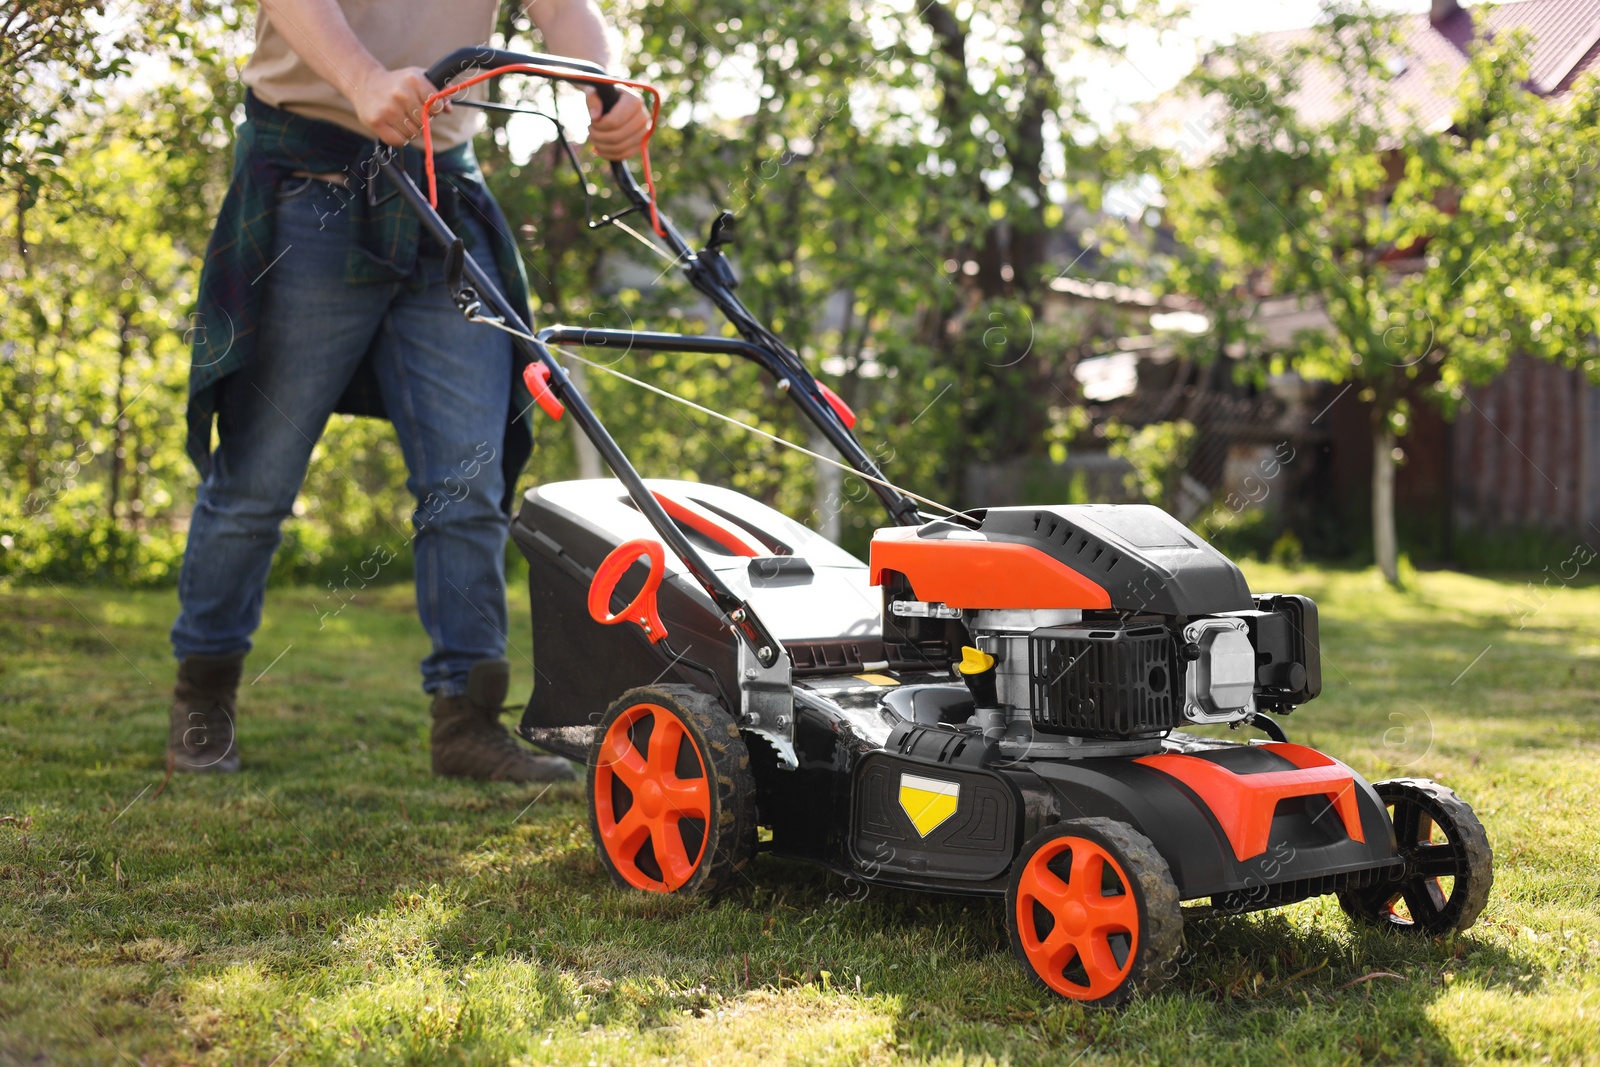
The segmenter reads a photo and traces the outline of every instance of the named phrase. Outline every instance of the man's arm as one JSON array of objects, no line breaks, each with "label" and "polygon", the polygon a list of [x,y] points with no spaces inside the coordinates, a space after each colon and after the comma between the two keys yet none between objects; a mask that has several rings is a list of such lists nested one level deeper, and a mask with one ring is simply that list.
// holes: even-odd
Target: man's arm
[{"label": "man's arm", "polygon": [[261,12],[272,21],[300,58],[353,105],[360,120],[387,144],[400,146],[420,132],[420,116],[424,101],[435,90],[420,67],[387,70],[356,38],[336,0],[261,0]]},{"label": "man's arm", "polygon": [[[546,52],[587,60],[609,69],[612,57],[607,28],[595,0],[526,0],[524,9],[540,31]],[[598,98],[592,91],[588,91],[591,120],[589,140],[597,153],[607,160],[624,160],[637,153],[649,120],[642,102],[637,95],[623,89],[619,102],[607,114],[601,115]]]}]

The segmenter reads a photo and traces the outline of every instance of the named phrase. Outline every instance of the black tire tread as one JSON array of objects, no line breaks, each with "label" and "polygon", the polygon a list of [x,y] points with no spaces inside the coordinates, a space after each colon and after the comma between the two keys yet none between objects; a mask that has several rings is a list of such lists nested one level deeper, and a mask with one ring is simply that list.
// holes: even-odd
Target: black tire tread
[{"label": "black tire tread", "polygon": [[[1449,787],[1425,778],[1397,778],[1374,783],[1374,789],[1384,801],[1409,793],[1425,797],[1450,817],[1455,831],[1451,838],[1465,852],[1468,874],[1463,897],[1450,899],[1449,910],[1454,915],[1447,927],[1435,928],[1419,921],[1404,926],[1387,921],[1385,914],[1393,884],[1384,884],[1367,889],[1342,892],[1338,896],[1341,907],[1353,921],[1369,926],[1384,926],[1403,931],[1436,936],[1464,931],[1473,926],[1487,904],[1493,882],[1493,852],[1486,831],[1472,807]],[[1455,886],[1461,888],[1462,878],[1458,875]]]},{"label": "black tire tread", "polygon": [[593,797],[595,767],[606,730],[614,718],[638,703],[652,703],[668,708],[684,722],[715,785],[712,799],[715,827],[707,826],[707,855],[688,882],[675,892],[680,895],[714,896],[725,892],[749,877],[744,873],[757,851],[756,787],[748,749],[734,720],[717,698],[687,684],[657,684],[629,689],[610,705],[596,728],[589,752],[587,790],[591,835],[608,873],[619,887],[631,888],[612,866],[600,839]]}]

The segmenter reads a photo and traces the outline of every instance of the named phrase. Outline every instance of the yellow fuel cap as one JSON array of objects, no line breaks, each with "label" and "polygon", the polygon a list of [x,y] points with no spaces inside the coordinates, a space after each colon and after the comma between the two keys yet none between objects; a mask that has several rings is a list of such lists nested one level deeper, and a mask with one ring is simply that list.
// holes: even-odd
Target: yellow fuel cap
[{"label": "yellow fuel cap", "polygon": [[977,648],[970,646],[963,646],[962,651],[963,658],[960,663],[956,665],[959,672],[968,675],[983,673],[993,668],[996,662],[995,657]]}]

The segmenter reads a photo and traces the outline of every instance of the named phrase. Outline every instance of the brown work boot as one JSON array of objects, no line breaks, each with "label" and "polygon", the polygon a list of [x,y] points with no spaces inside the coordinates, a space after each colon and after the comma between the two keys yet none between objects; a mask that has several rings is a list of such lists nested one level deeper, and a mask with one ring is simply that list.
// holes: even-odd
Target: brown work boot
[{"label": "brown work boot", "polygon": [[180,661],[169,720],[168,758],[171,769],[193,773],[233,773],[240,769],[240,758],[236,742],[236,693],[241,675],[244,653],[229,656],[190,656]]},{"label": "brown work boot", "polygon": [[509,662],[501,659],[479,661],[469,671],[467,693],[456,696],[435,695],[432,703],[431,758],[433,773],[444,776],[518,782],[570,780],[575,776],[569,764],[560,757],[535,755],[498,721],[509,686]]}]

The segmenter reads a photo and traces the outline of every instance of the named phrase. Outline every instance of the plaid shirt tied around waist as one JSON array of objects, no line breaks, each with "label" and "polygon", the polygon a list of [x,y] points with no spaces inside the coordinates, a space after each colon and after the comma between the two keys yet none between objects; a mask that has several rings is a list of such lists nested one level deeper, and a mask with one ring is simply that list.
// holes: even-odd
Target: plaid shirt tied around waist
[{"label": "plaid shirt tied around waist", "polygon": [[[415,268],[424,237],[420,221],[376,163],[377,143],[343,127],[271,107],[249,93],[246,98],[246,120],[239,128],[231,182],[205,254],[196,309],[189,328],[191,347],[186,450],[203,477],[210,471],[212,430],[220,394],[230,376],[250,362],[259,332],[260,288],[254,284],[271,265],[277,188],[282,179],[296,172],[347,175],[348,188],[330,187],[331,200],[323,225],[349,227],[350,246],[345,265],[345,284],[419,283]],[[435,154],[440,215],[474,253],[472,234],[459,225],[464,203],[488,223],[492,257],[512,307],[527,309],[529,298],[526,275],[506,221],[487,188],[469,143]],[[520,378],[525,359],[517,353],[501,451],[506,490],[502,508],[510,512],[518,475],[531,450],[530,400]],[[335,412],[386,418],[369,352],[335,406]],[[407,146],[399,157],[407,173],[421,186],[424,181],[422,151]]]}]

